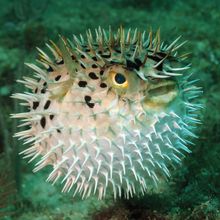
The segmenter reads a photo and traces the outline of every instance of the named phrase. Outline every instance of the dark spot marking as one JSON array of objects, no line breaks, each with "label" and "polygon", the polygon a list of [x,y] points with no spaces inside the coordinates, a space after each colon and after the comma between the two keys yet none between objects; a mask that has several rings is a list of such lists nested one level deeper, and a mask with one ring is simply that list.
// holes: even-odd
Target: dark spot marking
[{"label": "dark spot marking", "polygon": [[71,55],[72,60],[75,60],[77,58],[73,55]]},{"label": "dark spot marking", "polygon": [[106,88],[107,87],[106,83],[101,83],[100,86],[102,88]]},{"label": "dark spot marking", "polygon": [[38,92],[38,88],[37,87],[34,91],[34,93],[37,93]]},{"label": "dark spot marking", "polygon": [[49,65],[49,68],[46,70],[49,72],[53,72],[54,71],[52,67]]},{"label": "dark spot marking", "polygon": [[56,129],[58,133],[61,133],[61,130],[60,129]]},{"label": "dark spot marking", "polygon": [[41,93],[44,94],[46,92],[46,88],[42,88],[44,89],[41,89]]},{"label": "dark spot marking", "polygon": [[86,87],[87,83],[86,81],[79,81],[78,83],[79,87]]},{"label": "dark spot marking", "polygon": [[167,55],[167,53],[163,52],[158,52],[155,54],[162,58],[166,57]]},{"label": "dark spot marking", "polygon": [[84,59],[86,57],[83,55],[81,55],[81,58]]},{"label": "dark spot marking", "polygon": [[102,51],[98,51],[98,54],[102,54]]},{"label": "dark spot marking", "polygon": [[118,64],[118,62],[111,60],[110,63],[113,64]]},{"label": "dark spot marking", "polygon": [[94,80],[95,80],[99,79],[94,72],[90,72],[89,75],[90,78]]},{"label": "dark spot marking", "polygon": [[139,66],[135,63],[129,60],[126,60],[126,62],[127,68],[133,70],[134,69],[139,70]]},{"label": "dark spot marking", "polygon": [[83,69],[87,69],[86,68],[82,63],[80,64]]},{"label": "dark spot marking", "polygon": [[53,120],[54,116],[55,115],[49,115],[50,120]]},{"label": "dark spot marking", "polygon": [[55,81],[58,81],[61,77],[61,75],[59,75],[55,77]]},{"label": "dark spot marking", "polygon": [[96,58],[95,56],[91,58],[95,61],[99,60],[97,58],[97,57]]},{"label": "dark spot marking", "polygon": [[95,63],[94,65],[93,63],[92,68],[97,68],[98,67]]},{"label": "dark spot marking", "polygon": [[46,124],[46,118],[44,117],[42,117],[40,121],[40,125],[43,127],[41,128],[45,128]]},{"label": "dark spot marking", "polygon": [[158,57],[157,56],[149,55],[148,55],[149,58],[157,62],[158,62],[162,59]]},{"label": "dark spot marking", "polygon": [[91,96],[86,95],[84,98],[85,100],[85,102],[90,102],[91,100]]},{"label": "dark spot marking", "polygon": [[47,82],[44,82],[43,85],[45,88],[47,86]]},{"label": "dark spot marking", "polygon": [[56,62],[57,65],[61,65],[64,64],[64,60],[62,58],[61,60]]},{"label": "dark spot marking", "polygon": [[100,70],[100,75],[103,75],[104,74],[104,70]]},{"label": "dark spot marking", "polygon": [[163,69],[163,62],[158,66],[155,68],[159,71],[162,71]]},{"label": "dark spot marking", "polygon": [[85,52],[90,52],[90,49],[85,49]]},{"label": "dark spot marking", "polygon": [[[164,58],[157,57],[159,56],[154,56],[148,55],[149,58],[157,62],[159,62]],[[158,66],[157,67],[156,69],[159,71],[162,71],[163,69],[163,62]]]},{"label": "dark spot marking", "polygon": [[91,108],[93,108],[95,104],[96,103],[92,103],[90,102],[92,98],[91,97],[91,96],[86,95],[84,98],[87,105]]},{"label": "dark spot marking", "polygon": [[142,61],[140,59],[136,58],[135,59],[135,63],[140,67],[142,65]]},{"label": "dark spot marking", "polygon": [[114,50],[118,53],[121,53],[121,50],[117,49]]},{"label": "dark spot marking", "polygon": [[111,54],[104,54],[102,55],[101,56],[101,57],[106,58],[110,58],[111,56]]},{"label": "dark spot marking", "polygon": [[93,103],[85,103],[91,108],[93,108],[95,104]]},{"label": "dark spot marking", "polygon": [[33,103],[33,107],[34,111],[39,105],[39,102],[38,101],[34,101]]},{"label": "dark spot marking", "polygon": [[48,109],[51,103],[50,99],[49,101],[48,99],[44,106],[45,111],[47,109]]}]

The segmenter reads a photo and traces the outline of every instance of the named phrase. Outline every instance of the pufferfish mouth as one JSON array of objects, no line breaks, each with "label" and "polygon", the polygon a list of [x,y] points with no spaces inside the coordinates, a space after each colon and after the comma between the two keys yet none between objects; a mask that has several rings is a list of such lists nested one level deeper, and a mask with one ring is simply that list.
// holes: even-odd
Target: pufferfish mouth
[{"label": "pufferfish mouth", "polygon": [[159,79],[158,82],[149,83],[149,87],[148,88],[145,92],[145,97],[143,101],[143,106],[145,109],[149,109],[153,108],[154,110],[157,109],[165,108],[175,100],[178,95],[178,89],[177,84],[175,81],[171,80],[163,80]]}]

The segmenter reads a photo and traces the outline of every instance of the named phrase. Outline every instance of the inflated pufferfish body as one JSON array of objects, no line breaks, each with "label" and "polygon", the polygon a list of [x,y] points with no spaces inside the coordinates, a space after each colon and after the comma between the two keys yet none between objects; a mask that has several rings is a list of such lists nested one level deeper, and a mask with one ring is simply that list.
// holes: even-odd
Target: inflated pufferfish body
[{"label": "inflated pufferfish body", "polygon": [[140,193],[144,194],[149,187],[157,185],[161,178],[170,177],[169,167],[179,163],[185,152],[191,152],[187,147],[190,142],[189,138],[195,136],[192,131],[198,122],[197,111],[201,106],[193,100],[202,92],[190,79],[190,75],[185,72],[190,66],[181,67],[180,62],[186,56],[178,56],[176,51],[183,43],[177,45],[178,38],[169,45],[160,42],[159,30],[153,40],[151,30],[148,36],[143,32],[127,30],[127,32],[121,27],[115,35],[110,28],[108,33],[99,27],[92,36],[90,29],[87,33],[87,39],[74,37],[73,43],[61,37],[58,46],[52,42],[47,46],[55,58],[50,57],[40,49],[40,56],[39,63],[44,66],[41,68],[33,64],[26,64],[35,71],[34,78],[25,77],[19,81],[29,88],[32,92],[17,93],[13,97],[26,101],[23,105],[29,106],[27,112],[14,114],[13,118],[22,118],[22,125],[30,127],[26,130],[19,132],[15,135],[32,146],[21,153],[27,158],[31,158],[30,161],[40,158],[36,165],[35,172],[50,164],[53,168],[47,180],[54,183],[60,178],[64,184],[63,192],[73,189],[74,195],[78,193],[84,198],[94,194],[101,198],[105,197],[107,190],[112,190],[115,198],[123,196],[127,198]]}]

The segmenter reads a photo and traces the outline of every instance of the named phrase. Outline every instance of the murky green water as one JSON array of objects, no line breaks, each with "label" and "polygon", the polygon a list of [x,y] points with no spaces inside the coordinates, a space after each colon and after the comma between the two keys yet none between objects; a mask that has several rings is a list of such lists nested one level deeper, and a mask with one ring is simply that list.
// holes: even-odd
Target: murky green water
[{"label": "murky green water", "polygon": [[[12,1],[0,0],[0,131],[0,219],[8,220],[12,219],[25,220],[46,220],[115,219],[119,220],[128,219],[220,219],[220,112],[220,75],[219,71],[220,49],[219,35],[220,31],[220,4],[218,0],[207,1],[195,0],[179,1],[121,0],[91,1],[87,0],[77,1],[52,1],[16,0]],[[24,75],[32,75],[24,65],[24,62],[35,62],[37,54],[35,47],[45,48],[45,43],[51,39],[57,42],[59,33],[71,39],[72,34],[84,33],[88,28],[93,29],[99,26],[108,29],[110,24],[114,31],[121,25],[126,29],[135,28],[148,31],[151,27],[155,33],[159,27],[161,31],[161,39],[168,43],[180,35],[189,42],[181,50],[186,53],[190,52],[189,60],[192,64],[191,70],[199,80],[198,84],[203,87],[204,95],[200,98],[205,107],[201,113],[202,125],[198,125],[197,138],[190,147],[192,153],[186,156],[182,165],[172,172],[172,176],[159,192],[150,192],[142,198],[135,198],[128,200],[120,200],[114,201],[110,192],[105,200],[99,201],[95,196],[83,201],[80,197],[72,198],[72,194],[60,194],[61,185],[57,184],[53,186],[45,181],[47,174],[47,170],[32,174],[33,164],[21,159],[18,153],[25,148],[20,141],[12,137],[15,131],[18,131],[16,121],[9,118],[9,114],[16,112],[21,112],[22,108],[16,101],[11,99],[10,95],[24,89],[14,81]]]}]

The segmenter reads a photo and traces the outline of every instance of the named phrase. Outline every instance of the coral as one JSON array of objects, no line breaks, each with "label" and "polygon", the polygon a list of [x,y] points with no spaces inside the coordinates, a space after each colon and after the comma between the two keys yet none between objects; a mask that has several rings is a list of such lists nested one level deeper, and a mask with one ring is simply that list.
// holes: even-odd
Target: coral
[{"label": "coral", "polygon": [[192,211],[193,212],[184,219],[188,220],[192,220],[190,219],[199,220],[207,219],[214,220],[219,219],[220,215],[220,214],[217,210],[217,209],[219,205],[220,204],[216,204],[216,201],[211,201],[209,200],[195,207]]},{"label": "coral", "polygon": [[124,220],[128,220],[129,218],[129,212],[123,205],[119,204],[116,205],[118,206],[108,207],[107,209],[103,209],[100,211],[92,215],[92,220]]},{"label": "coral", "polygon": [[140,220],[144,219],[149,220],[167,220],[169,219],[165,216],[159,213],[156,212],[158,211],[153,211],[146,209],[137,208],[129,209],[121,204],[119,204],[117,203],[116,205],[100,211],[94,214],[93,213],[92,220],[129,220],[131,219]]}]

